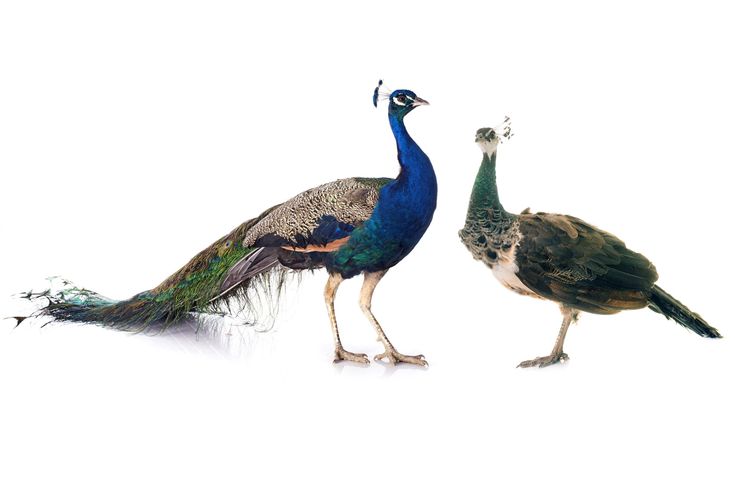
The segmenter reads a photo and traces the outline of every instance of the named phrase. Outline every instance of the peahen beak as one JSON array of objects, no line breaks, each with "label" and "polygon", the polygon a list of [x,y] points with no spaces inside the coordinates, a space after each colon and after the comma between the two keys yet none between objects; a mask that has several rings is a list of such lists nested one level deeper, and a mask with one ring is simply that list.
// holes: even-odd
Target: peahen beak
[{"label": "peahen beak", "polygon": [[429,105],[429,102],[417,96],[415,97],[414,98],[412,104],[413,107],[416,107],[422,105]]}]

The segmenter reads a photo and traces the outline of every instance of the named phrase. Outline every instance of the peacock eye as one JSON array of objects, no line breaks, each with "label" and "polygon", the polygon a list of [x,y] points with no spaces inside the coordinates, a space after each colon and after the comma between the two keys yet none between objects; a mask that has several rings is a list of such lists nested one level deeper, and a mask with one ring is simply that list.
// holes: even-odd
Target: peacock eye
[{"label": "peacock eye", "polygon": [[399,95],[394,98],[394,102],[398,103],[396,104],[404,105],[406,102],[406,96],[404,95]]}]

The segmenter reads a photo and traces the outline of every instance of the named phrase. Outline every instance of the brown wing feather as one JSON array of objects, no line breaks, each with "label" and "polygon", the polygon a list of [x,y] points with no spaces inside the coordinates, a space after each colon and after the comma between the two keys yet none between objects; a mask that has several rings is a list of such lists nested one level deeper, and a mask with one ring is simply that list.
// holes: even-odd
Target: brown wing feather
[{"label": "brown wing feather", "polygon": [[563,303],[588,312],[607,314],[626,309],[642,308],[648,304],[648,295],[658,276],[654,265],[641,254],[629,250],[620,239],[577,218],[565,215],[538,213],[519,215],[522,238],[515,255],[519,269],[518,276],[523,283],[541,296]]},{"label": "brown wing feather", "polygon": [[[318,232],[325,222],[325,218],[336,223],[341,223],[353,226],[359,226],[371,216],[379,195],[380,188],[392,179],[384,178],[365,179],[359,178],[349,178],[328,183],[308,190],[283,203],[263,218],[248,231],[244,241],[244,246],[293,246],[305,248],[309,245],[323,246],[333,240],[343,238],[344,234],[336,231],[333,236],[324,232]],[[317,233],[317,237],[311,238]]]},{"label": "brown wing feather", "polygon": [[[242,244],[247,247],[257,247],[254,251],[246,255],[229,270],[221,286],[222,295],[254,276],[279,264],[292,269],[313,269],[323,265],[318,253],[335,251],[350,239],[339,232],[341,223],[357,227],[370,217],[377,201],[380,189],[392,179],[386,178],[351,178],[334,181],[308,190],[273,208],[249,223],[247,232],[241,234]],[[328,228],[318,233],[326,217]],[[329,228],[335,228],[334,234],[329,232]]]}]

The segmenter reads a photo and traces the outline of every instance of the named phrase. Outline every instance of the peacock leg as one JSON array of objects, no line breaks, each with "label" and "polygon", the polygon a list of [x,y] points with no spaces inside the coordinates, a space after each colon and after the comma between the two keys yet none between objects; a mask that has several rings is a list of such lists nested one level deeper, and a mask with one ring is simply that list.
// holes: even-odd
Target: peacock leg
[{"label": "peacock leg", "polygon": [[360,305],[363,312],[375,328],[378,335],[378,341],[382,342],[386,351],[374,357],[375,362],[386,358],[393,365],[403,362],[423,366],[429,366],[423,355],[410,356],[399,353],[393,346],[385,334],[380,325],[371,311],[371,303],[374,290],[378,283],[387,271],[381,271],[379,272],[366,272],[364,275],[364,282],[360,294]]},{"label": "peacock leg", "polygon": [[327,307],[333,333],[335,344],[335,355],[334,362],[336,363],[345,360],[368,364],[369,360],[366,354],[358,354],[347,351],[342,347],[337,324],[334,308],[334,299],[338,288],[342,281],[344,280],[340,274],[330,274],[329,278],[325,287],[324,296]]},{"label": "peacock leg", "polygon": [[568,328],[573,321],[576,321],[579,311],[562,305],[560,308],[563,315],[563,320],[556,342],[550,355],[521,362],[517,367],[527,368],[535,366],[542,367],[546,367],[553,364],[567,361],[569,358],[567,354],[563,352],[563,344]]}]

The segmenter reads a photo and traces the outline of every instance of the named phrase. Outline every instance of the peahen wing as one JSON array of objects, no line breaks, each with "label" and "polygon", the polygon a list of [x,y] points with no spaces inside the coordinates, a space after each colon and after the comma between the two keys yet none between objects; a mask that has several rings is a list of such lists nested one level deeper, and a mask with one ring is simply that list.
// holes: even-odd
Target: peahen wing
[{"label": "peahen wing", "polygon": [[519,221],[522,238],[515,254],[519,279],[528,287],[543,297],[569,305],[581,310],[595,313],[608,314],[627,309],[641,308],[647,305],[647,296],[658,276],[654,265],[642,255],[628,249],[620,239],[577,218],[564,215],[538,213],[519,215]]}]

